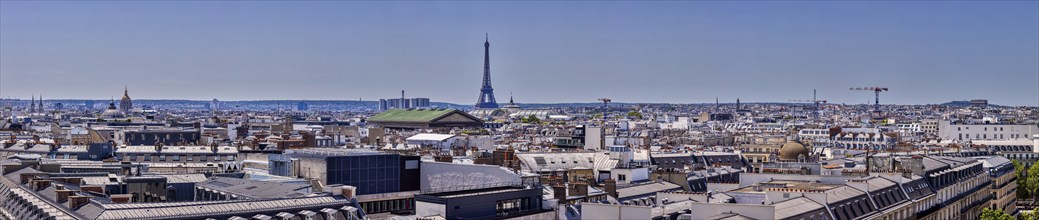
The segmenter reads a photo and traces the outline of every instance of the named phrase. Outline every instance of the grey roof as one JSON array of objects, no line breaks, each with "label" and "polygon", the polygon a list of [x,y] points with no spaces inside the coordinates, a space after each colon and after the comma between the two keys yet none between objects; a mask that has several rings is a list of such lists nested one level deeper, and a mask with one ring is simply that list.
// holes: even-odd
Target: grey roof
[{"label": "grey roof", "polygon": [[214,178],[204,182],[199,183],[195,186],[231,194],[246,198],[291,198],[302,197],[310,194],[311,185],[280,182],[271,182],[254,180],[223,177],[214,177]]},{"label": "grey roof", "polygon": [[798,197],[773,204],[775,207],[775,219],[785,219],[794,216],[800,215],[804,213],[813,211],[825,208],[823,205],[809,199],[802,197]]},{"label": "grey roof", "polygon": [[862,191],[849,186],[841,186],[827,191],[825,192],[830,195],[827,198],[827,203],[831,204],[834,203],[839,202],[857,197],[864,196],[867,194]]},{"label": "grey roof", "polygon": [[931,157],[924,157],[922,161],[924,166],[925,173],[939,170],[948,168],[950,166],[949,165],[941,161],[935,159]]},{"label": "grey roof", "polygon": [[617,189],[618,197],[617,199],[622,202],[629,199],[637,198],[638,196],[652,194],[659,192],[671,190],[682,189],[682,187],[678,185],[672,183],[661,181],[663,182],[656,182],[632,186],[631,187],[621,188]]},{"label": "grey roof", "polygon": [[204,174],[178,174],[174,175],[154,175],[159,176],[166,177],[168,184],[177,183],[199,183],[204,182],[208,180]]},{"label": "grey roof", "polygon": [[1008,159],[1004,157],[1000,156],[991,156],[980,159],[979,160],[983,162],[983,166],[987,168],[996,167],[1004,164],[1008,164],[1012,162]]},{"label": "grey roof", "polygon": [[564,171],[577,168],[583,168],[597,170],[608,170],[616,167],[617,161],[609,158],[609,156],[603,153],[591,152],[568,152],[564,153],[517,153],[516,156],[530,172],[557,171]]},{"label": "grey roof", "polygon": [[341,206],[347,205],[350,200],[338,199],[330,196],[297,198],[270,200],[240,200],[205,202],[178,202],[156,203],[108,204],[93,203],[83,207],[78,211],[91,219],[164,219],[174,215],[183,218],[200,218],[211,216],[261,212],[274,214],[284,211],[298,209],[316,209],[320,207]]},{"label": "grey roof", "polygon": [[349,156],[376,155],[394,155],[376,151],[364,149],[349,149],[327,148],[311,148],[309,149],[298,149],[286,150],[282,153],[286,155],[290,155],[293,157],[307,157],[324,158],[328,157]]}]

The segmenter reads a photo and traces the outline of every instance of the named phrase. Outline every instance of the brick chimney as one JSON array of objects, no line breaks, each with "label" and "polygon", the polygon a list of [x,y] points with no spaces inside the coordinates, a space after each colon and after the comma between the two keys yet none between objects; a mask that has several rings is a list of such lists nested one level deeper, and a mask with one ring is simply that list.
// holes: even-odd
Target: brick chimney
[{"label": "brick chimney", "polygon": [[38,180],[32,180],[32,189],[36,191],[38,191],[46,188],[51,185],[51,180],[36,179]]},{"label": "brick chimney", "polygon": [[435,161],[437,162],[452,163],[453,161],[453,157],[449,155],[437,155],[439,156],[434,156]]},{"label": "brick chimney", "polygon": [[588,187],[586,183],[580,182],[572,182],[568,188],[568,194],[571,196],[587,196],[588,194]]},{"label": "brick chimney", "polygon": [[129,203],[132,201],[133,195],[129,194],[114,194],[110,196],[110,198],[113,204],[122,204]]},{"label": "brick chimney", "polygon": [[69,207],[72,209],[77,209],[82,206],[88,204],[89,204],[91,196],[69,196],[68,199],[69,203]]},{"label": "brick chimney", "polygon": [[352,186],[342,186],[340,189],[341,194],[345,197],[350,198],[354,198],[356,195],[356,188],[358,187]]},{"label": "brick chimney", "polygon": [[616,181],[612,179],[608,179],[604,181],[604,189],[607,193],[608,194],[616,198],[618,195],[616,183]]},{"label": "brick chimney", "polygon": [[67,201],[69,197],[75,194],[76,190],[66,190],[62,189],[64,190],[56,190],[55,195],[56,193],[56,201],[59,203],[63,203]]},{"label": "brick chimney", "polygon": [[102,186],[90,185],[84,185],[79,188],[83,191],[90,192],[91,192],[99,194],[105,194],[104,189]]},{"label": "brick chimney", "polygon": [[20,174],[20,184],[27,184],[31,181],[35,179],[35,174],[31,173],[24,173]]},{"label": "brick chimney", "polygon": [[554,196],[558,201],[559,199],[559,203],[564,204],[566,203],[566,200],[568,188],[564,185],[560,184],[555,184],[557,185],[552,185]]},{"label": "brick chimney", "polygon": [[924,164],[923,162],[924,158],[922,156],[918,155],[914,155],[913,157],[912,155],[910,162],[910,166],[912,173],[923,176],[924,174]]}]

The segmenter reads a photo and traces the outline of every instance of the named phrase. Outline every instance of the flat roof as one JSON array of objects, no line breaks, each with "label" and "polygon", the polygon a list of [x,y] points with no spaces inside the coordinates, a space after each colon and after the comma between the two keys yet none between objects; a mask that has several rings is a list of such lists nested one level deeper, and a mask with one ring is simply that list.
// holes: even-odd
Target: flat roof
[{"label": "flat roof", "polygon": [[456,135],[444,134],[420,133],[422,134],[417,134],[410,137],[406,138],[407,141],[444,141],[453,137]]}]

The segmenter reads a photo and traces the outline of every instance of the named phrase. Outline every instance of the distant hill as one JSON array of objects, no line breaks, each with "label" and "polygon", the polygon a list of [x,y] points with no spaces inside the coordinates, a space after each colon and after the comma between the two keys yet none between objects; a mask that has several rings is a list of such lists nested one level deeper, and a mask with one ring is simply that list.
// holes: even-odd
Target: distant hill
[{"label": "distant hill", "polygon": [[[952,101],[940,104],[940,105],[944,106],[957,107],[969,107],[971,104],[969,100],[965,100],[963,101]],[[1004,106],[992,104],[993,103],[988,103],[989,108],[990,107],[1004,107]]]}]

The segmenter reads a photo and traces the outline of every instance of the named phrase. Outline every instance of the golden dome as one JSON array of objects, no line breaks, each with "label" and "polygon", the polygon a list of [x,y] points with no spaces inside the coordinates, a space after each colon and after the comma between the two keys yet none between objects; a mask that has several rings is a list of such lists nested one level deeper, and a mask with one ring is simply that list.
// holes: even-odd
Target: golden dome
[{"label": "golden dome", "polygon": [[[796,141],[789,141],[782,146],[779,153],[780,160],[795,161],[802,159],[808,159],[810,150],[800,143]],[[799,158],[802,154],[804,158]]]}]

